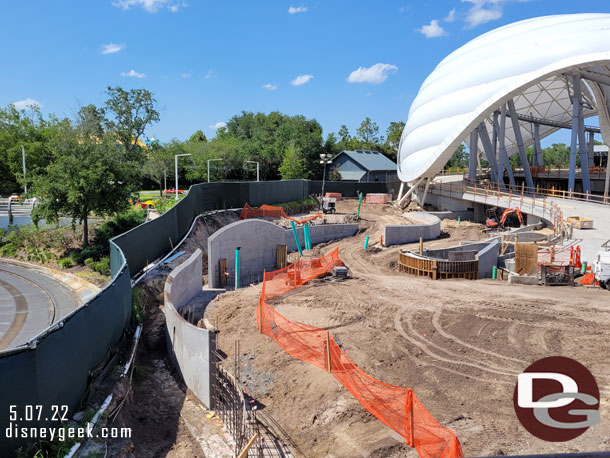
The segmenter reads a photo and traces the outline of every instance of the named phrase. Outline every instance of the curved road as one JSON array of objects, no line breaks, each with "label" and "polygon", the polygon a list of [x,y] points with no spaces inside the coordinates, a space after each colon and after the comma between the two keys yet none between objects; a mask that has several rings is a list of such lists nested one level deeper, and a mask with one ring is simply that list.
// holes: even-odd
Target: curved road
[{"label": "curved road", "polygon": [[80,301],[74,292],[62,284],[35,270],[9,264],[0,263],[0,351],[22,345],[52,324],[79,306]]}]

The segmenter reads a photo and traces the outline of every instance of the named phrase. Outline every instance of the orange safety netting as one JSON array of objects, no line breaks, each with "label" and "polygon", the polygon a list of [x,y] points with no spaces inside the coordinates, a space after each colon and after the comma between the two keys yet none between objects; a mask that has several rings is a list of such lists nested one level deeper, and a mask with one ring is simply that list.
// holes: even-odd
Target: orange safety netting
[{"label": "orange safety netting", "polygon": [[273,206],[265,204],[256,209],[252,207],[246,202],[240,215],[239,219],[267,217],[274,218],[280,218],[282,217],[292,221],[298,224],[303,224],[323,216],[317,212],[313,217],[307,219],[299,220],[289,217],[284,211],[282,207]]},{"label": "orange safety netting", "polygon": [[403,437],[408,445],[415,447],[421,457],[430,457],[455,458],[463,456],[460,443],[455,433],[450,429],[442,425],[432,416],[418,399],[411,388],[395,386],[384,383],[366,374],[350,360],[327,330],[287,319],[266,303],[267,299],[275,298],[319,276],[332,270],[334,266],[342,265],[337,248],[323,257],[309,261],[299,261],[277,271],[265,273],[257,311],[257,325],[260,331],[271,338],[292,356],[331,373],[372,414]]}]

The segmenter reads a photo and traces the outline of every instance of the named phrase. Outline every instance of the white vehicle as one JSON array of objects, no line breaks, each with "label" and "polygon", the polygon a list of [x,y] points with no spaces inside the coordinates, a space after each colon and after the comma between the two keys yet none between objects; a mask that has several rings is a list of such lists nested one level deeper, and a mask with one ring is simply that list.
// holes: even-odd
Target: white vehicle
[{"label": "white vehicle", "polygon": [[598,255],[593,267],[593,271],[595,276],[595,280],[600,283],[599,284],[602,288],[606,289],[610,288],[610,251],[605,251],[601,252],[598,252]]}]

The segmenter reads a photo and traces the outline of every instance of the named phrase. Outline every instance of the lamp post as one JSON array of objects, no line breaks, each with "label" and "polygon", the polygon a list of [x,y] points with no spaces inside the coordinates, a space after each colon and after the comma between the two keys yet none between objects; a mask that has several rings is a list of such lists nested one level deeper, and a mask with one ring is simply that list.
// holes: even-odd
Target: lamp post
[{"label": "lamp post", "polygon": [[210,180],[210,162],[213,161],[221,161],[224,159],[220,158],[215,158],[217,159],[208,159],[207,162],[207,181],[209,184]]},{"label": "lamp post", "polygon": [[22,161],[24,180],[24,193],[27,194],[27,182],[25,181],[26,179],[26,165],[25,154],[25,150],[23,145],[21,145],[22,155]]},{"label": "lamp post", "polygon": [[175,157],[175,199],[178,200],[178,157],[185,156],[191,156],[190,152],[185,154],[176,154]]},{"label": "lamp post", "polygon": [[320,153],[320,164],[324,164],[323,180],[322,189],[322,202],[323,202],[325,186],[326,165],[332,162],[332,154],[326,154],[322,153],[321,155]]},{"label": "lamp post", "polygon": [[246,163],[255,163],[256,165],[256,173],[257,177],[256,181],[259,182],[259,162],[255,161],[246,161]]}]

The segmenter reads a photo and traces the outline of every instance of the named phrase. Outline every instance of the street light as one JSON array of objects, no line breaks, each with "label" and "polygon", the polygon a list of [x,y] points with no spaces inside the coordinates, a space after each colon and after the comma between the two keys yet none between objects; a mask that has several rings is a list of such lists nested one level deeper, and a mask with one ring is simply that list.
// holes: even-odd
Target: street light
[{"label": "street light", "polygon": [[255,161],[246,161],[246,163],[255,163],[256,165],[256,171],[257,177],[256,181],[259,182],[259,162]]},{"label": "street light", "polygon": [[190,155],[192,154],[189,153],[185,154],[176,154],[175,157],[175,199],[178,200],[178,157],[185,156],[192,156]]},{"label": "street light", "polygon": [[322,187],[322,201],[323,203],[325,185],[326,165],[332,162],[332,154],[326,154],[322,153],[321,155],[320,153],[320,164],[324,164],[323,182]]},{"label": "street light", "polygon": [[224,159],[220,158],[215,158],[217,159],[208,159],[207,162],[207,181],[209,184],[210,180],[210,162],[213,161],[221,161]]},{"label": "street light", "polygon": [[27,190],[26,171],[26,165],[25,154],[25,150],[23,145],[21,145],[22,155],[23,174],[24,178],[24,193],[27,194]]}]

